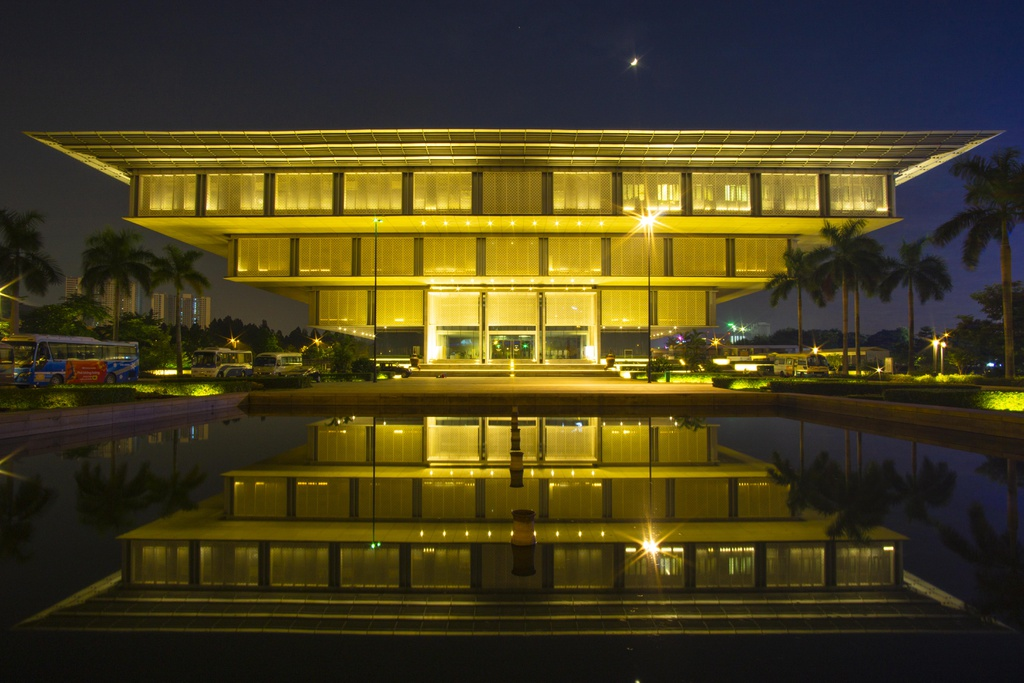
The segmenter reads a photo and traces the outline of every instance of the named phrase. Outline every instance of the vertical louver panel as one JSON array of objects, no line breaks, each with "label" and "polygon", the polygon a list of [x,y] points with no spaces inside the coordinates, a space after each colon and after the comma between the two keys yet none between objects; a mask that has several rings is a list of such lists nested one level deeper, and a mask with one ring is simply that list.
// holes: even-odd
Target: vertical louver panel
[{"label": "vertical louver panel", "polygon": [[158,175],[140,175],[138,182],[138,216],[162,215],[167,216],[193,216],[196,212],[196,176],[181,174],[162,174]]}]

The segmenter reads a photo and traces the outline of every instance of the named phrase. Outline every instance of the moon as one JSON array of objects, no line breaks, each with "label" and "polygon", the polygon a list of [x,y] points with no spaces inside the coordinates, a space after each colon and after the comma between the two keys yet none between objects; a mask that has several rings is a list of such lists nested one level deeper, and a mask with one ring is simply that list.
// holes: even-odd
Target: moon
[{"label": "moon", "polygon": [[638,58],[634,57],[630,63],[630,66],[634,67],[637,66],[638,62]]}]

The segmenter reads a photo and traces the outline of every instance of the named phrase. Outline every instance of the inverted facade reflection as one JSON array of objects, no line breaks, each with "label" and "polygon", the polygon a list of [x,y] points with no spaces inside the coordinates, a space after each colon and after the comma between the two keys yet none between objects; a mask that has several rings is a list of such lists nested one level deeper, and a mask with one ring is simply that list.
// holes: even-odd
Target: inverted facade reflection
[{"label": "inverted facade reflection", "polygon": [[[182,512],[124,535],[123,584],[133,588],[166,587],[352,591],[560,592],[661,590],[670,592],[814,590],[897,587],[902,584],[902,535],[877,526],[865,541],[829,537],[827,520],[814,513],[793,514],[787,506],[787,488],[769,478],[770,465],[719,444],[716,424],[681,418],[518,417],[519,444],[513,448],[512,417],[445,417],[381,418],[348,416],[310,423],[307,444],[252,466],[223,473],[224,495],[192,511]],[[512,545],[512,510],[535,511],[532,573]],[[523,452],[522,488],[512,488],[510,452]]]}]

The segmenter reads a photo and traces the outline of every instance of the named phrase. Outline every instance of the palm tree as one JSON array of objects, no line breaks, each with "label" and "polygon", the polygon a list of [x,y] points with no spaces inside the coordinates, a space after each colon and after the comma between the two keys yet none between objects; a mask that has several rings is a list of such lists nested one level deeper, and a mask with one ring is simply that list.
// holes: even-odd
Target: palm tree
[{"label": "palm tree", "polygon": [[864,219],[849,219],[838,226],[826,220],[819,233],[828,243],[816,249],[809,256],[814,268],[814,279],[821,284],[826,297],[839,289],[842,298],[843,334],[843,344],[842,365],[844,373],[848,372],[849,339],[848,334],[849,306],[849,296],[852,288],[854,294],[856,349],[857,353],[856,366],[859,373],[861,360],[859,350],[859,291],[866,285],[871,290],[872,278],[882,271],[884,259],[881,246],[876,240],[863,234],[867,224]]},{"label": "palm tree", "polygon": [[966,230],[962,251],[962,261],[967,268],[972,269],[978,265],[980,254],[990,241],[998,239],[1000,246],[999,256],[1003,305],[1004,363],[1006,378],[1012,378],[1015,374],[1012,302],[1012,267],[1009,237],[1015,224],[1024,217],[1024,167],[1019,160],[1019,149],[1008,148],[994,153],[990,161],[976,155],[958,160],[952,167],[951,173],[965,181],[965,209],[935,230],[933,241],[940,246],[948,244]]},{"label": "palm tree", "polygon": [[187,285],[200,297],[204,289],[211,286],[207,277],[195,269],[195,264],[202,255],[201,251],[193,250],[182,251],[173,245],[166,245],[164,249],[167,255],[163,257],[156,257],[152,262],[153,267],[152,280],[153,287],[166,282],[173,286],[175,291],[175,300],[174,315],[176,335],[177,375],[182,376],[183,370],[181,296]]},{"label": "palm tree", "polygon": [[914,292],[916,288],[921,305],[932,299],[940,302],[946,293],[952,290],[952,282],[944,260],[936,256],[922,256],[923,248],[930,238],[924,237],[909,243],[904,240],[899,249],[899,259],[887,259],[886,272],[880,284],[880,292],[882,301],[889,301],[892,293],[896,288],[902,286],[908,288],[908,335],[909,339],[908,358],[908,373],[913,366],[915,330],[914,313]]},{"label": "palm tree", "polygon": [[0,209],[0,284],[0,289],[10,286],[11,312],[11,333],[18,333],[20,325],[20,295],[22,283],[27,291],[40,296],[45,295],[48,286],[57,283],[62,275],[50,256],[42,251],[42,239],[38,227],[43,221],[42,215],[34,211],[14,212]]},{"label": "palm tree", "polygon": [[128,228],[116,231],[108,227],[87,238],[82,260],[83,275],[81,285],[90,296],[97,292],[104,294],[107,287],[112,285],[114,304],[112,334],[113,340],[117,341],[119,332],[121,292],[129,289],[132,281],[138,282],[147,294],[150,290],[152,271],[151,264],[154,258],[153,254],[141,246],[141,236]]},{"label": "palm tree", "polygon": [[781,300],[788,299],[789,294],[796,290],[797,303],[798,351],[803,352],[802,317],[802,295],[806,291],[819,306],[824,305],[824,300],[820,288],[815,286],[814,271],[808,252],[789,246],[783,254],[783,260],[786,270],[772,275],[770,280],[765,284],[765,289],[771,291],[769,302],[774,309]]}]

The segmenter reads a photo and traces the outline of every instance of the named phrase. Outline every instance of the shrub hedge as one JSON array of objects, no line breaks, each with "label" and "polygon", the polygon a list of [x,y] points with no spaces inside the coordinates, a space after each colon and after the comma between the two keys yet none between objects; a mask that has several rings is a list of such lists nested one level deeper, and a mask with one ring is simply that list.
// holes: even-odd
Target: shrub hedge
[{"label": "shrub hedge", "polygon": [[187,379],[161,380],[163,381],[108,386],[110,385],[82,386],[66,385],[33,389],[8,388],[0,389],[0,411],[8,411],[71,408],[132,402],[138,400],[171,397],[198,397],[250,391],[254,386],[253,382],[245,380],[211,380],[199,381]]},{"label": "shrub hedge", "polygon": [[108,386],[80,387],[63,385],[59,387],[47,388],[39,390],[14,388],[13,387],[0,391],[0,410],[6,411],[71,408],[129,402],[134,401],[136,393],[132,386]]},{"label": "shrub hedge", "polygon": [[890,382],[884,385],[876,381],[850,380],[796,379],[771,379],[767,384],[769,391],[777,393],[795,393],[842,397],[849,396],[861,396],[869,394],[879,394],[883,387],[887,388],[892,386]]}]

